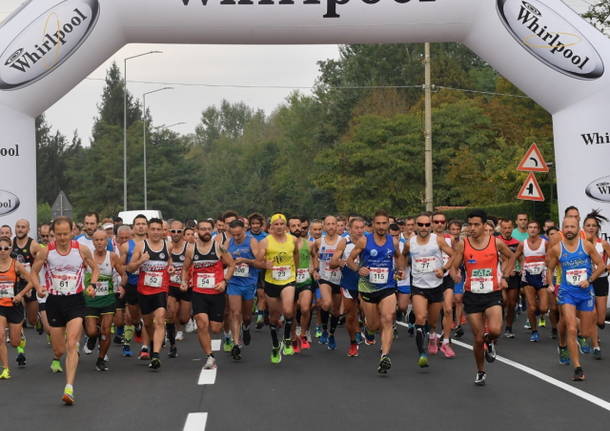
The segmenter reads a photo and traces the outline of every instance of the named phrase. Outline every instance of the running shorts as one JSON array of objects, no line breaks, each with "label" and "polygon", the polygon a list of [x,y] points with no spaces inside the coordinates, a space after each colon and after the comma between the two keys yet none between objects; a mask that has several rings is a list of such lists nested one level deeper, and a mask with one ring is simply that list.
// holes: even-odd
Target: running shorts
[{"label": "running shorts", "polygon": [[593,311],[594,307],[594,296],[592,290],[590,295],[587,295],[586,292],[580,292],[569,289],[562,288],[560,287],[557,299],[557,303],[560,305],[570,304],[575,306],[577,311],[584,311],[586,312]]},{"label": "running shorts", "polygon": [[98,319],[103,315],[114,314],[116,310],[116,304],[112,305],[111,305],[103,307],[86,307],[85,317],[88,318],[98,318]]},{"label": "running shorts", "polygon": [[167,308],[167,292],[161,292],[156,294],[150,295],[138,294],[138,298],[137,302],[139,305],[142,315],[152,314],[156,309],[161,308]]},{"label": "running shorts", "polygon": [[192,300],[192,288],[187,289],[187,291],[182,291],[179,287],[173,286],[169,286],[168,294],[169,296],[174,298],[178,301],[182,301],[191,302]]},{"label": "running shorts", "polygon": [[446,289],[442,284],[435,288],[421,288],[414,286],[411,287],[411,292],[413,296],[418,295],[424,296],[428,301],[430,303],[438,303],[444,301],[444,290]]},{"label": "running shorts", "polygon": [[287,287],[294,286],[294,283],[290,283],[283,285],[277,285],[266,282],[265,281],[264,291],[266,295],[272,298],[279,298],[281,295],[282,290]]},{"label": "running shorts", "polygon": [[341,294],[341,289],[340,285],[326,280],[320,279],[318,283],[321,287],[322,284],[327,285],[331,287],[331,294],[333,295],[337,295]]},{"label": "running shorts", "polygon": [[368,303],[379,304],[383,299],[396,293],[396,288],[387,288],[376,291],[372,292],[360,292],[360,297],[363,301]]},{"label": "running shorts", "polygon": [[249,286],[239,286],[232,284],[229,281],[226,294],[234,296],[240,296],[246,301],[253,300],[256,295],[256,284]]},{"label": "running shorts", "polygon": [[138,304],[138,298],[137,285],[127,283],[125,287],[125,294],[124,298],[126,303],[129,305],[133,306]]},{"label": "running shorts", "polygon": [[204,294],[196,292],[193,292],[192,299],[192,303],[193,315],[195,316],[199,314],[207,314],[209,321],[218,322],[223,322],[226,299],[226,294]]},{"label": "running shorts", "polygon": [[467,291],[466,290],[463,297],[464,311],[468,314],[482,313],[494,306],[502,306],[502,296],[501,291],[497,291],[481,294],[477,294]]},{"label": "running shorts", "polygon": [[593,287],[595,296],[598,297],[603,297],[608,296],[609,290],[609,280],[607,276],[605,277],[601,277],[597,279],[593,282]]},{"label": "running shorts", "polygon": [[[0,306],[0,316],[6,317],[8,324],[19,324],[23,323],[24,319],[24,306],[20,303],[12,306]],[[5,342],[2,339],[0,342]]]},{"label": "running shorts", "polygon": [[69,321],[78,318],[84,318],[86,309],[84,296],[81,292],[80,294],[68,295],[64,296],[58,295],[49,295],[47,299],[46,306],[47,318],[51,327],[65,327]]}]

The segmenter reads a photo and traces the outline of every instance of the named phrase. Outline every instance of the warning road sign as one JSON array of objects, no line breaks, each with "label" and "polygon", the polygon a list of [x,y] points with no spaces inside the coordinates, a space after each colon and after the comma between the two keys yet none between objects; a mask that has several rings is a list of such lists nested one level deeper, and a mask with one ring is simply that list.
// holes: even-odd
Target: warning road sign
[{"label": "warning road sign", "polygon": [[545,199],[539,183],[538,183],[534,174],[530,172],[526,180],[522,186],[518,195],[517,198],[523,200],[540,201],[544,201]]},{"label": "warning road sign", "polygon": [[519,164],[517,170],[521,171],[530,172],[549,172],[549,168],[544,159],[539,149],[535,143],[532,144]]}]

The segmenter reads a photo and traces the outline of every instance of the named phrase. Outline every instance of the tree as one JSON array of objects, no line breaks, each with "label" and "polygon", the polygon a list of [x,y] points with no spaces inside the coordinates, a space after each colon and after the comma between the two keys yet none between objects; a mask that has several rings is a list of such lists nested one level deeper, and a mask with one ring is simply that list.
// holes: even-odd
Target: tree
[{"label": "tree", "polygon": [[591,4],[586,12],[582,16],[586,19],[600,31],[607,35],[610,28],[610,0],[597,0],[595,3]]}]

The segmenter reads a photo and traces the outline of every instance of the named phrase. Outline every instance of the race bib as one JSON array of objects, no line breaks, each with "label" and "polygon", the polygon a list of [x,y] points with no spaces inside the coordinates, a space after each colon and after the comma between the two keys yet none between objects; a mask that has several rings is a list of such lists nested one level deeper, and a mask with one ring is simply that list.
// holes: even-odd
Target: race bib
[{"label": "race bib", "polygon": [[306,268],[299,268],[298,270],[297,268],[297,273],[296,282],[300,284],[305,283],[310,280],[310,273],[308,269]]},{"label": "race bib", "polygon": [[546,267],[545,266],[544,262],[531,262],[529,263],[525,263],[524,266],[524,270],[530,274],[533,275],[538,275],[542,274]]},{"label": "race bib", "polygon": [[77,289],[77,277],[73,275],[54,275],[52,279],[52,289],[60,295],[67,295],[76,293]]},{"label": "race bib", "polygon": [[197,273],[196,283],[196,287],[200,289],[214,289],[216,284],[215,275],[214,273],[199,273],[198,275]]},{"label": "race bib", "polygon": [[587,269],[581,268],[579,269],[571,269],[566,271],[566,279],[567,283],[573,286],[579,286],[581,282],[587,280],[588,274]]},{"label": "race bib", "polygon": [[244,264],[240,264],[235,267],[235,270],[233,275],[237,277],[248,277],[249,275],[250,268],[248,264],[242,263]]},{"label": "race bib", "polygon": [[373,284],[387,284],[389,277],[389,268],[369,268],[369,282]]},{"label": "race bib", "polygon": [[336,269],[337,270],[331,270],[329,266],[327,266],[322,270],[320,275],[321,279],[328,281],[334,284],[338,284],[340,282],[342,274],[340,270]]},{"label": "race bib", "polygon": [[11,299],[14,298],[14,283],[10,282],[6,282],[4,283],[0,283],[0,299],[9,298]]},{"label": "race bib", "polygon": [[418,257],[414,259],[412,263],[414,271],[420,273],[427,273],[434,272],[437,266],[436,264],[437,258],[433,256],[428,257]]},{"label": "race bib", "polygon": [[98,281],[95,288],[95,295],[96,297],[105,296],[109,295],[110,287],[110,282],[108,281]]},{"label": "race bib", "polygon": [[289,266],[274,266],[272,269],[272,276],[273,280],[280,281],[286,281],[290,279],[291,277],[291,267]]},{"label": "race bib", "polygon": [[493,292],[494,288],[493,273],[491,269],[473,269],[472,274],[470,282],[471,292],[480,294]]},{"label": "race bib", "polygon": [[146,272],[144,276],[144,285],[148,287],[155,288],[161,288],[163,284],[163,272]]},{"label": "race bib", "polygon": [[170,275],[170,281],[172,284],[176,284],[178,285],[182,283],[182,270],[176,270],[176,271]]}]

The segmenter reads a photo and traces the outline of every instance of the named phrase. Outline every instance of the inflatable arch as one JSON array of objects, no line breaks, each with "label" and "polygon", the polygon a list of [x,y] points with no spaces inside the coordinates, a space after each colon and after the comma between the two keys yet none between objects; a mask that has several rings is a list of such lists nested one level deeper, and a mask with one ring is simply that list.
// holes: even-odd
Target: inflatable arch
[{"label": "inflatable arch", "polygon": [[[266,44],[402,43],[461,41],[552,114],[560,210],[574,204],[584,212],[596,207],[610,214],[610,71],[610,41],[559,0],[35,0],[28,0],[0,25],[0,224],[12,224],[21,216],[35,221],[36,208],[35,147],[34,118],[49,107],[122,46],[129,43]],[[606,225],[604,235],[608,236],[610,228]]]}]

